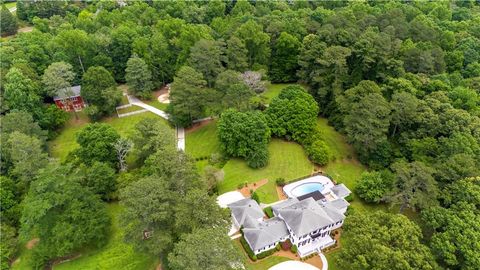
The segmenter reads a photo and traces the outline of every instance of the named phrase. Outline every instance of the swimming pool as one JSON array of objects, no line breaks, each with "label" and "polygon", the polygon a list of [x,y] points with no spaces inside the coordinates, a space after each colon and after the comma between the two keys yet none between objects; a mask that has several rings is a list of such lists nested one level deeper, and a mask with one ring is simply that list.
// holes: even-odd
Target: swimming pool
[{"label": "swimming pool", "polygon": [[308,183],[303,183],[295,187],[291,190],[291,194],[296,197],[298,197],[315,191],[319,191],[322,192],[325,187],[323,184],[316,182],[310,182]]},{"label": "swimming pool", "polygon": [[315,191],[319,191],[323,194],[329,192],[334,186],[333,182],[328,177],[321,175],[313,175],[315,176],[308,177],[304,179],[285,185],[283,188],[284,193],[290,198],[295,198]]}]

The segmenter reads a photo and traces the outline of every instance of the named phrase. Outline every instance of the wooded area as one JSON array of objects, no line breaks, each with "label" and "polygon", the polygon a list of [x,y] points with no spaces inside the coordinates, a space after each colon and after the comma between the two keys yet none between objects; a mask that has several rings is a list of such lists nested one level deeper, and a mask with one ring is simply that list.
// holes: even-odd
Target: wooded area
[{"label": "wooded area", "polygon": [[[226,157],[242,157],[255,169],[268,163],[267,145],[271,136],[301,143],[312,162],[326,165],[333,156],[316,128],[317,117],[322,116],[348,139],[368,171],[359,180],[356,194],[365,201],[415,211],[421,219],[415,223],[402,216],[389,213],[361,214],[349,213],[344,230],[353,237],[340,254],[338,266],[348,269],[476,269],[480,264],[480,76],[480,1],[405,2],[397,1],[213,1],[200,2],[173,1],[18,1],[16,13],[17,19],[34,26],[33,31],[3,38],[1,46],[1,189],[2,269],[7,269],[16,254],[18,239],[41,238],[34,250],[36,267],[43,267],[84,247],[104,244],[109,221],[103,201],[119,200],[125,208],[120,224],[126,231],[125,240],[138,250],[161,258],[164,269],[199,269],[214,265],[216,269],[229,269],[232,261],[241,261],[227,236],[228,216],[216,204],[211,194],[214,190],[198,172],[193,162],[185,153],[176,151],[172,130],[152,119],[139,122],[132,136],[123,136],[103,122],[90,124],[75,136],[79,147],[61,164],[50,159],[46,151],[46,141],[55,137],[70,116],[55,106],[52,98],[71,86],[81,85],[81,93],[88,103],[85,112],[94,122],[111,115],[123,97],[116,84],[127,83],[132,95],[150,99],[151,91],[171,83],[169,112],[175,125],[189,127],[195,119],[211,116],[218,117],[219,138]],[[114,145],[127,140],[125,151],[134,153],[138,167],[125,171]],[[18,20],[4,7],[2,11],[2,36],[16,34]],[[299,83],[283,89],[279,95],[268,102],[261,95],[269,83]],[[151,240],[143,241],[142,230],[153,232]],[[192,246],[201,241],[207,251]],[[215,246],[225,251],[218,255]],[[193,260],[203,255],[206,261]]]}]

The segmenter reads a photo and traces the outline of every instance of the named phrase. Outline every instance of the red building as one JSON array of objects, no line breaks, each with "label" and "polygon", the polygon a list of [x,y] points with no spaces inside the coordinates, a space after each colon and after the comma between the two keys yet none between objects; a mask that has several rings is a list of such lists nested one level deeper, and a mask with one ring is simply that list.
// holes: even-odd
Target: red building
[{"label": "red building", "polygon": [[65,111],[80,111],[87,106],[86,105],[86,104],[80,94],[81,94],[81,86],[72,86],[69,91],[62,91],[63,95],[54,97],[54,101],[57,107]]}]

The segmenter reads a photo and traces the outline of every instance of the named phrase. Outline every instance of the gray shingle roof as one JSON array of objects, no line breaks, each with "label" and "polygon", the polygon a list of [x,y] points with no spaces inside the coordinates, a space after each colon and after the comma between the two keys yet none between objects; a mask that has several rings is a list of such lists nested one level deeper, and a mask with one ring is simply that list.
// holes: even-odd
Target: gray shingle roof
[{"label": "gray shingle roof", "polygon": [[341,209],[343,209],[349,206],[350,204],[346,200],[342,198],[338,198],[338,199],[331,201],[330,201],[325,204],[329,204],[333,207],[340,210]]},{"label": "gray shingle roof", "polygon": [[[68,94],[68,97],[73,97],[82,95],[81,94],[81,86],[80,85],[76,86],[72,86],[70,90],[72,91],[69,94],[68,92],[64,94]],[[57,95],[59,96],[54,96],[54,100],[57,100],[65,98],[66,97],[62,97],[62,94]]]},{"label": "gray shingle roof", "polygon": [[327,204],[323,206],[323,209],[331,219],[334,223],[338,222],[344,219],[345,217],[340,211],[340,210],[335,207],[331,204]]},{"label": "gray shingle roof", "polygon": [[335,223],[323,208],[312,198],[309,198],[279,210],[278,211],[287,224],[297,236],[302,236],[329,225]]},{"label": "gray shingle roof", "polygon": [[254,226],[256,220],[265,216],[261,208],[256,201],[249,198],[245,199],[241,200],[228,205],[232,212],[232,214],[240,226],[247,227],[244,225]]},{"label": "gray shingle roof", "polygon": [[339,197],[343,198],[351,194],[351,192],[344,184],[340,184],[331,188],[332,191]]},{"label": "gray shingle roof", "polygon": [[287,207],[295,203],[299,202],[300,201],[296,198],[290,198],[286,200],[279,203],[275,204],[271,206],[272,210],[277,211],[280,209]]},{"label": "gray shingle roof", "polygon": [[275,217],[260,223],[258,227],[254,228],[244,228],[243,233],[245,238],[250,245],[253,250],[257,250],[272,244],[289,235],[287,228],[284,222],[279,217]]}]

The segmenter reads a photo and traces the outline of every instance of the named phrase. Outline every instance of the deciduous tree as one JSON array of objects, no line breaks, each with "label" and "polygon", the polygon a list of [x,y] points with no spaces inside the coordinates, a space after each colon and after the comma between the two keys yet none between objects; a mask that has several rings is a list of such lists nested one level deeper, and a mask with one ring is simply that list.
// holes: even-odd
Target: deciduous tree
[{"label": "deciduous tree", "polygon": [[75,181],[75,176],[70,174],[70,168],[53,164],[48,167],[38,175],[37,180],[32,183],[30,190],[24,201],[24,206],[21,221],[21,239],[31,239],[38,236],[39,241],[33,250],[35,263],[38,267],[44,265],[51,259],[68,255],[72,252],[88,245],[94,245],[99,246],[105,243],[107,235],[109,220],[105,207],[101,202],[99,198]]},{"label": "deciduous tree", "polygon": [[76,134],[76,140],[79,146],[74,152],[76,157],[77,157],[84,163],[90,166],[96,161],[106,163],[115,168],[117,163],[118,162],[114,145],[120,137],[114,128],[107,124],[101,123],[94,123],[88,125]]}]

